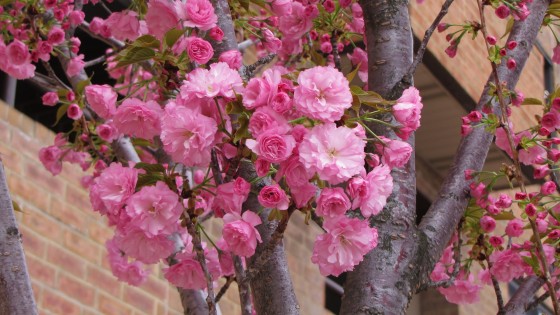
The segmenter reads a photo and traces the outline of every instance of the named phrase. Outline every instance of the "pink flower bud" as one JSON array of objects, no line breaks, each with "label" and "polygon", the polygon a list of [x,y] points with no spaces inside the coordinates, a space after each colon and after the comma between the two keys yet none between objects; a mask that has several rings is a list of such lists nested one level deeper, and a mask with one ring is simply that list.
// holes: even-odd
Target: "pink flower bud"
[{"label": "pink flower bud", "polygon": [[513,58],[509,58],[507,61],[507,65],[508,69],[515,69],[516,67],[516,62]]},{"label": "pink flower bud", "polygon": [[224,34],[221,28],[217,26],[216,26],[209,31],[209,37],[218,42],[221,42],[224,36]]},{"label": "pink flower bud", "polygon": [[501,19],[504,19],[508,17],[510,13],[510,10],[506,5],[502,4],[495,10],[495,14]]},{"label": "pink flower bud", "polygon": [[556,190],[556,184],[552,181],[547,181],[542,185],[540,190],[541,194],[546,196],[547,195],[553,194]]},{"label": "pink flower bud", "polygon": [[443,23],[438,24],[437,29],[439,33],[440,31],[440,33],[446,30],[450,25],[446,23],[445,23],[441,22]]},{"label": "pink flower bud", "polygon": [[489,45],[495,45],[497,41],[497,40],[494,36],[490,35],[489,34],[486,38],[486,42],[487,41]]},{"label": "pink flower bud", "polygon": [[515,41],[508,41],[506,45],[507,49],[512,50],[516,48],[518,43]]},{"label": "pink flower bud", "polygon": [[493,231],[495,229],[496,225],[496,221],[491,217],[487,216],[483,216],[480,220],[480,224],[481,228],[485,233],[489,233]]},{"label": "pink flower bud", "polygon": [[46,92],[42,97],[42,101],[44,105],[49,106],[53,106],[57,104],[59,100],[57,93],[53,92]]},{"label": "pink flower bud", "polygon": [[81,109],[77,104],[73,103],[68,107],[67,112],[68,117],[74,120],[79,120],[77,119],[81,118],[83,113]]},{"label": "pink flower bud", "polygon": [[525,213],[530,217],[535,217],[537,212],[537,208],[534,204],[530,203],[526,205],[525,209]]}]

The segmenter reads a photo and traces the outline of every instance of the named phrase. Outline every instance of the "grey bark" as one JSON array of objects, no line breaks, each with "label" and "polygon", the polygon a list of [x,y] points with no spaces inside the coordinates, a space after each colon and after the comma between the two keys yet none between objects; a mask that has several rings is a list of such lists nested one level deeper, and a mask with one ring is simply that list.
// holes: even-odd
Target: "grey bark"
[{"label": "grey bark", "polygon": [[200,290],[190,290],[178,288],[182,305],[184,310],[184,315],[204,315],[209,313],[208,306],[202,293]]},{"label": "grey bark", "polygon": [[[371,225],[378,229],[379,239],[378,247],[364,257],[363,261],[349,274],[344,287],[345,292],[342,303],[341,314],[385,314],[400,313],[407,307],[412,291],[412,282],[403,277],[415,274],[409,261],[414,257],[415,249],[407,240],[416,239],[415,211],[416,195],[415,160],[413,153],[408,163],[402,168],[391,170],[394,186],[393,192],[382,212],[371,219]],[[384,98],[395,99],[399,97],[406,85],[393,90],[412,64],[413,56],[413,40],[408,9],[406,1],[361,1],[366,25],[369,81],[368,86],[370,90],[380,93]],[[393,139],[397,138],[391,129],[378,125],[371,125],[372,130],[378,134]],[[406,141],[414,148],[414,134]],[[384,120],[392,119],[389,114]]]},{"label": "grey bark", "polygon": [[[395,179],[395,190],[386,208],[372,221],[379,230],[379,244],[348,277],[343,298],[341,314],[403,314],[414,292],[428,280],[428,276],[444,250],[464,213],[469,198],[468,191],[468,183],[464,178],[464,170],[471,169],[477,171],[481,169],[494,136],[477,127],[472,133],[462,139],[456,154],[454,163],[445,179],[436,199],[417,229],[415,225],[415,212],[411,189],[414,185],[402,186],[409,183],[405,173],[398,170],[391,172]],[[380,2],[372,1],[362,1],[368,42],[369,72],[369,87],[383,96],[394,99],[399,96],[400,89],[393,90],[403,71],[409,63],[409,51],[405,47],[409,42],[408,14],[405,2],[399,1]],[[510,55],[517,61],[517,68],[511,71],[503,63],[498,69],[500,80],[507,82],[508,89],[513,89],[518,81],[520,73],[531,51],[549,2],[545,0],[536,0],[530,6],[531,13],[526,21],[516,21],[508,40],[515,40],[520,44]],[[476,109],[481,109],[489,100],[487,83]],[[414,167],[407,166],[408,172],[414,172]],[[494,82],[491,76],[488,82]]]},{"label": "grey bark", "polygon": [[32,315],[37,314],[37,311],[22,245],[22,241],[14,213],[13,205],[10,196],[6,180],[5,170],[0,157],[0,314],[21,315]]},{"label": "grey bark", "polygon": [[[262,266],[258,266],[258,270],[250,280],[251,289],[253,296],[254,307],[258,315],[292,315],[299,314],[299,306],[294,291],[288,268],[283,242],[279,242],[269,254],[269,258]],[[269,209],[262,209],[259,203],[256,194],[251,193],[248,199],[243,206],[244,209],[256,212],[260,217],[263,223],[256,227],[260,234],[263,242],[257,245],[255,255],[248,259],[248,267],[251,268],[263,253],[275,230],[279,221],[269,221],[268,216],[271,210]],[[240,176],[249,181],[258,177],[253,166],[249,161],[243,160],[240,166]],[[266,185],[265,181],[259,181],[253,185],[252,191],[260,191],[264,185]],[[263,210],[258,214],[259,208]]]},{"label": "grey bark", "polygon": [[536,276],[529,276],[520,286],[505,306],[504,309],[506,315],[521,315],[526,313],[527,308],[538,289],[542,287],[545,283],[544,279],[540,278]]}]

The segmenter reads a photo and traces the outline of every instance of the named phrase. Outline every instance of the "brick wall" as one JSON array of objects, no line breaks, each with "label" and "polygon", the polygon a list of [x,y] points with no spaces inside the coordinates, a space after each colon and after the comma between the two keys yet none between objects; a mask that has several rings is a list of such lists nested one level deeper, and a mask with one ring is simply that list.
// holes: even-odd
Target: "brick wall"
[{"label": "brick wall", "polygon": [[[43,126],[35,122],[16,110],[0,102],[0,151],[6,170],[8,182],[12,197],[22,208],[23,213],[15,213],[19,223],[35,296],[41,314],[71,315],[76,314],[118,315],[147,314],[181,314],[182,309],[176,290],[163,279],[160,265],[154,267],[147,283],[137,288],[117,281],[112,275],[106,257],[104,242],[113,235],[100,215],[92,211],[87,193],[80,185],[79,180],[84,174],[81,169],[64,163],[63,172],[55,177],[45,170],[38,159],[38,152],[41,147],[51,145],[54,140],[54,134]],[[318,228],[305,225],[301,216],[296,213],[287,231],[286,246],[295,289],[301,306],[302,314],[319,314],[323,313],[324,297],[323,278],[310,260],[314,237],[320,232]],[[237,289],[234,283],[220,303],[223,314],[240,314]],[[209,228],[213,235],[219,234],[219,226],[215,224]]]}]

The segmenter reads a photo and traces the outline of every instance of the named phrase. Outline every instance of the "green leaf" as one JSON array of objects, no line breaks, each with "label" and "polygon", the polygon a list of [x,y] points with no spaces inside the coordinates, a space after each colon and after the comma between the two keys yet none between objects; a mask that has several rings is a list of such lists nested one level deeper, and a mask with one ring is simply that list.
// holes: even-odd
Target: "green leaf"
[{"label": "green leaf", "polygon": [[131,47],[124,50],[119,56],[119,60],[116,67],[121,67],[145,61],[152,59],[155,55],[155,51],[153,49],[145,47]]},{"label": "green leaf", "polygon": [[52,125],[55,126],[56,126],[62,118],[67,112],[68,108],[71,105],[69,104],[62,104],[58,109],[56,115],[56,119],[54,124]]},{"label": "green leaf", "polygon": [[7,6],[15,2],[15,0],[0,0],[0,6]]},{"label": "green leaf", "polygon": [[356,75],[359,71],[359,69],[361,64],[362,63],[358,64],[356,68],[352,71],[346,75],[348,82],[352,82],[354,79]]},{"label": "green leaf", "polygon": [[140,190],[142,187],[147,186],[153,185],[157,182],[164,179],[162,174],[152,173],[150,174],[139,174],[136,186],[136,191]]},{"label": "green leaf", "polygon": [[141,169],[143,169],[150,173],[163,173],[165,172],[165,168],[160,164],[153,164],[141,162],[135,164],[134,168]]},{"label": "green leaf", "polygon": [[511,32],[512,28],[514,24],[514,20],[515,19],[511,18],[507,22],[505,31],[501,38],[502,39]]},{"label": "green leaf", "polygon": [[540,267],[538,262],[535,256],[531,253],[531,257],[521,256],[521,257],[525,263],[531,266],[536,275],[539,275],[540,273]]},{"label": "green leaf", "polygon": [[158,39],[151,35],[144,35],[137,38],[133,43],[132,41],[131,46],[137,47],[141,47],[159,49],[161,45],[160,41]]},{"label": "green leaf", "polygon": [[89,78],[85,80],[79,81],[76,87],[76,92],[81,95],[82,94],[83,94],[85,87],[91,84],[91,82]]},{"label": "green leaf", "polygon": [[321,66],[325,66],[326,62],[324,57],[315,50],[316,49],[311,48],[310,51],[311,59],[314,64]]},{"label": "green leaf", "polygon": [[172,29],[165,34],[164,39],[165,44],[166,42],[167,47],[172,47],[177,41],[184,33],[185,32],[184,30]]},{"label": "green leaf", "polygon": [[496,220],[511,220],[515,218],[515,216],[510,212],[502,212],[492,217]]},{"label": "green leaf", "polygon": [[239,0],[240,5],[247,11],[249,11],[250,3],[250,1],[248,0]]},{"label": "green leaf", "polygon": [[543,105],[542,101],[538,99],[534,98],[525,98],[523,102],[522,101],[522,105]]},{"label": "green leaf", "polygon": [[12,199],[12,204],[14,211],[23,213],[22,209],[21,208],[18,204],[18,203],[13,200]]},{"label": "green leaf", "polygon": [[153,144],[148,140],[139,138],[134,138],[130,141],[132,141],[133,145],[138,146],[149,147]]},{"label": "green leaf", "polygon": [[248,129],[249,119],[246,115],[241,115],[238,120],[239,124],[239,126],[235,133],[234,139],[234,143],[238,143],[240,139],[247,138],[250,136]]},{"label": "green leaf", "polygon": [[358,95],[356,96],[364,95],[368,95],[366,91],[364,91],[361,87],[357,86],[350,86],[350,90],[353,95]]}]

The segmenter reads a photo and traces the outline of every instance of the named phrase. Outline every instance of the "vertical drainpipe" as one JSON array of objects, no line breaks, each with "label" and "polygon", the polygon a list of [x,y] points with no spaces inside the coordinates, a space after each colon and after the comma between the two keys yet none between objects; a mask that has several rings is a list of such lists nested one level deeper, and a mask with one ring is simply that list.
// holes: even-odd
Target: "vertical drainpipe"
[{"label": "vertical drainpipe", "polygon": [[1,73],[0,80],[0,99],[1,99],[10,106],[13,107],[15,106],[17,79],[14,78],[4,73]]}]

